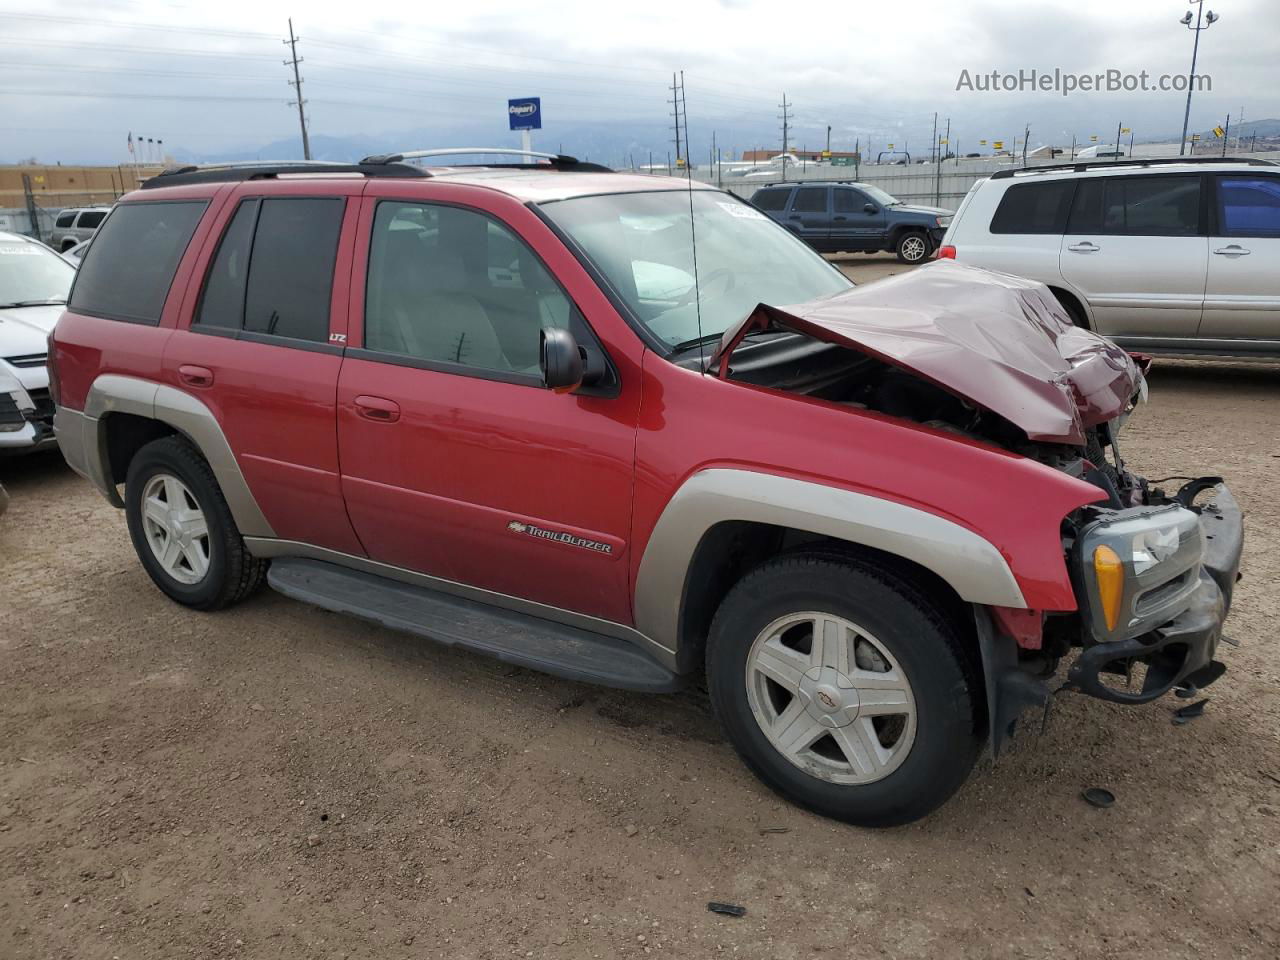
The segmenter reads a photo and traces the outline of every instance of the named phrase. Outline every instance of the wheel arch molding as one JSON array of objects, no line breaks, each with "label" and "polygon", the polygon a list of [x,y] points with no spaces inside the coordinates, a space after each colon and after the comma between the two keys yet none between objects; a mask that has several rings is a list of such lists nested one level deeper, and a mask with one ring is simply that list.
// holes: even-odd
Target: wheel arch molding
[{"label": "wheel arch molding", "polygon": [[1006,560],[992,543],[960,524],[924,510],[858,492],[789,477],[730,468],[712,468],[693,474],[671,498],[655,525],[640,560],[636,579],[634,612],[637,629],[677,657],[685,667],[680,648],[690,592],[700,587],[694,580],[706,574],[705,564],[697,563],[708,537],[715,537],[734,524],[756,525],[800,532],[877,551],[918,565],[946,582],[961,600],[975,604],[1025,608],[1024,596]]},{"label": "wheel arch molding", "polygon": [[128,465],[109,463],[110,449],[108,432],[112,415],[124,414],[164,424],[190,442],[210,466],[240,532],[243,536],[274,537],[274,532],[254,497],[215,415],[202,401],[176,388],[135,377],[106,374],[95,379],[87,394],[83,415],[94,429],[84,430],[84,448],[80,458],[91,464],[90,475],[104,478],[102,491],[114,505],[122,506],[112,481],[117,472],[122,474]]}]

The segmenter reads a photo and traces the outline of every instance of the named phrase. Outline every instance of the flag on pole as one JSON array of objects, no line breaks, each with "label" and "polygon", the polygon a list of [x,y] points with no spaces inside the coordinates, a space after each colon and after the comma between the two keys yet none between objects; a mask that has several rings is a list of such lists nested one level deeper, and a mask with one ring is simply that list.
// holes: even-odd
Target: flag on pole
[{"label": "flag on pole", "polygon": [[131,155],[135,154],[134,142],[131,131],[130,131],[127,138],[128,150]]}]

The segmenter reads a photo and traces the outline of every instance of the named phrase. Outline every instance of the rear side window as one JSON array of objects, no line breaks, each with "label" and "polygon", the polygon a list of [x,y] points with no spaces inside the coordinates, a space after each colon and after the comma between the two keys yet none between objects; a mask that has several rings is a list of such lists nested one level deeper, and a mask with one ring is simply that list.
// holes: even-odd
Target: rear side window
[{"label": "rear side window", "polygon": [[75,211],[60,213],[55,222],[55,226],[59,228],[68,228],[72,226],[76,215]]},{"label": "rear side window", "polygon": [[1280,237],[1280,177],[1221,177],[1218,182],[1219,210],[1219,235],[1226,237],[1242,237],[1273,238]]},{"label": "rear side window", "polygon": [[1076,182],[1069,180],[1016,184],[1006,191],[993,217],[990,227],[991,234],[1063,234],[1066,225],[1068,209]]},{"label": "rear side window", "polygon": [[785,189],[766,189],[758,191],[752,196],[752,204],[761,210],[774,212],[784,210],[790,194],[790,188]]},{"label": "rear side window", "polygon": [[345,202],[342,198],[270,198],[262,201],[250,261],[245,304],[244,331],[321,342],[328,340],[332,277]]},{"label": "rear side window", "polygon": [[793,212],[815,212],[824,213],[827,209],[827,188],[799,188],[792,206]]},{"label": "rear side window", "polygon": [[85,258],[75,281],[69,307],[74,312],[139,323],[158,324],[174,274],[206,207],[206,201],[151,201],[120,204],[102,224],[93,244],[94,256]]},{"label": "rear side window", "polygon": [[81,214],[77,223],[77,227],[82,228],[94,228],[98,227],[106,216],[106,211],[88,211]]},{"label": "rear side window", "polygon": [[329,339],[332,278],[345,204],[342,198],[288,198],[248,199],[242,202],[225,230],[208,273],[195,320],[196,325],[323,343]]},{"label": "rear side window", "polygon": [[250,254],[259,205],[258,200],[246,200],[241,203],[221,240],[206,282],[196,318],[196,323],[219,328],[239,329],[243,326],[244,304]]}]

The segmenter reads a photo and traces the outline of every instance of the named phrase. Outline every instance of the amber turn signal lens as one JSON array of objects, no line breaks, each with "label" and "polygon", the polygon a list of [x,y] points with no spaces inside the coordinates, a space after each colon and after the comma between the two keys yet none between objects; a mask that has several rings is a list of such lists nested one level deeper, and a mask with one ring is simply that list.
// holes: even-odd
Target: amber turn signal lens
[{"label": "amber turn signal lens", "polygon": [[1094,551],[1093,560],[1099,595],[1108,630],[1114,630],[1118,621],[1123,590],[1124,570],[1122,561],[1114,550],[1106,546],[1099,546]]}]

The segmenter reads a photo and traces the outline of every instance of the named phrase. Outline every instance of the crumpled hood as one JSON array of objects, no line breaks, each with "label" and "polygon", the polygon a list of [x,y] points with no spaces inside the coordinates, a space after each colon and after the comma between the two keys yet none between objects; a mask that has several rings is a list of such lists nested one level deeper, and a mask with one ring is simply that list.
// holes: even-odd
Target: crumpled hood
[{"label": "crumpled hood", "polygon": [[1104,338],[1076,326],[1044,284],[946,260],[806,304],[779,308],[761,304],[740,324],[727,330],[710,364],[725,378],[731,370],[731,354],[747,333],[772,326],[795,330],[820,340],[842,344],[909,371],[1017,425],[1033,440],[1084,445],[1084,430],[1122,414],[1141,384],[1141,373],[1128,353]]},{"label": "crumpled hood", "polygon": [[65,308],[59,304],[0,309],[0,358],[46,353],[48,336]]}]

